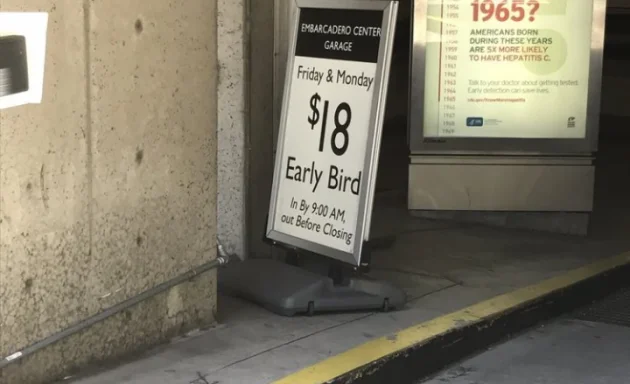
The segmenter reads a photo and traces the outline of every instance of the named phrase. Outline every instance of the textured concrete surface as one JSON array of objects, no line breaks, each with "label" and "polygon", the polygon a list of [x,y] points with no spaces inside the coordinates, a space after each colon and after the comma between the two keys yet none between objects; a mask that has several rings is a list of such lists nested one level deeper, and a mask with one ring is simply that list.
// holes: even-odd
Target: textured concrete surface
[{"label": "textured concrete surface", "polygon": [[[215,257],[217,151],[217,45],[216,3],[199,0],[150,1],[1,0],[0,11],[50,11],[44,99],[42,105],[19,107],[0,112],[0,357],[12,353]],[[1,383],[42,383],[84,362],[120,356],[163,340],[183,330],[213,324],[216,310],[215,279],[212,273],[191,284],[182,285],[142,305],[1,372]]]},{"label": "textured concrete surface", "polygon": [[87,109],[86,90],[85,44],[83,24],[84,12],[80,1],[67,2],[56,7],[46,1],[19,1],[3,0],[0,6],[1,11],[38,10],[50,12],[44,92],[42,105],[13,108],[0,112],[0,290],[0,355],[5,355],[49,335],[87,315],[85,283],[89,274],[90,248],[89,169],[86,113]]},{"label": "textured concrete surface", "polygon": [[208,274],[200,277],[193,282],[182,285],[166,293],[159,295],[92,327],[88,330],[72,336],[22,360],[18,363],[7,367],[0,373],[0,384],[47,384],[58,378],[71,376],[91,364],[103,365],[103,363],[131,357],[136,353],[155,346],[193,329],[207,328],[210,320],[216,315],[214,305],[216,298],[209,288],[214,284],[215,274]]},{"label": "textured concrete surface", "polygon": [[174,1],[157,3],[149,0],[131,2],[119,0],[91,2],[90,10],[90,56],[93,194],[92,253],[89,286],[94,297],[105,297],[99,303],[102,308],[147,289],[159,282],[172,278],[214,257],[216,225],[216,60],[216,5],[205,1]]},{"label": "textured concrete surface", "polygon": [[538,328],[446,370],[432,379],[418,382],[429,384],[544,384],[548,383],[561,384],[613,384],[627,382],[630,375],[630,351],[628,347],[630,340],[630,328],[604,324],[564,319],[542,327]]},{"label": "textured concrete surface", "polygon": [[247,64],[246,56],[248,29],[246,23],[246,2],[242,0],[217,0],[218,68],[218,81],[217,90],[218,112],[217,136],[218,144],[218,202],[217,206],[218,236],[228,251],[243,256],[246,252],[245,242],[246,216],[245,200],[246,196],[246,150],[247,146],[246,123],[248,109],[246,96]]}]

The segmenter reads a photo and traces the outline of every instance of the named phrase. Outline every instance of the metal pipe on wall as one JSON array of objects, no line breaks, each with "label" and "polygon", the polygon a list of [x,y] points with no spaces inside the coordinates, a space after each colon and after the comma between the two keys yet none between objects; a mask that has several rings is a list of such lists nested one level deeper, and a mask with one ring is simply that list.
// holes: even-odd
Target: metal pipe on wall
[{"label": "metal pipe on wall", "polygon": [[56,334],[50,336],[23,349],[11,354],[0,361],[0,369],[9,365],[44,348],[49,346],[105,320],[131,307],[185,282],[193,279],[199,275],[221,266],[225,265],[230,261],[233,256],[228,254],[220,242],[218,242],[217,250],[219,256],[214,260],[197,267],[185,273],[170,280],[160,284],[138,295],[124,301],[104,311],[82,321]]}]

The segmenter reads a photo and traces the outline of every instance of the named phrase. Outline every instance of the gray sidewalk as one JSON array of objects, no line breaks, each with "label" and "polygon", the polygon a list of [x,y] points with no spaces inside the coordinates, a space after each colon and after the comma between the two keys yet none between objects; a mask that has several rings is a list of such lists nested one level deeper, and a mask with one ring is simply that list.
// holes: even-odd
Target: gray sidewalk
[{"label": "gray sidewalk", "polygon": [[220,326],[177,341],[148,353],[125,365],[74,381],[81,384],[188,384],[195,383],[266,384],[366,342],[513,290],[518,289],[630,249],[630,243],[623,241],[599,240],[522,231],[495,229],[477,225],[457,225],[412,218],[400,211],[398,203],[378,212],[379,233],[398,233],[397,241],[393,248],[374,255],[372,276],[396,283],[408,293],[411,300],[403,310],[389,313],[357,313],[288,318],[278,316],[247,302],[224,296],[219,299]]}]

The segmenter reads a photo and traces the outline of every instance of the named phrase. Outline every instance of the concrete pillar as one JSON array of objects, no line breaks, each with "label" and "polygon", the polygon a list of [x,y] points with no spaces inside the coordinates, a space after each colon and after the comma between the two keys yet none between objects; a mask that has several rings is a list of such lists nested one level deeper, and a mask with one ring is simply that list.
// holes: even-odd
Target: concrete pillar
[{"label": "concrete pillar", "polygon": [[[204,0],[173,0],[166,2],[150,0],[1,0],[0,11],[50,11],[44,99],[42,104],[0,111],[0,356],[4,357],[137,294],[216,257],[217,207],[217,2]],[[208,273],[44,350],[0,371],[0,384],[46,383],[90,362],[119,357],[165,340],[186,330],[211,325],[215,322],[216,300],[215,273]]]},{"label": "concrete pillar", "polygon": [[245,0],[217,0],[218,6],[217,25],[218,45],[218,154],[218,212],[218,237],[229,252],[246,257],[248,250],[246,246],[246,223],[248,219],[246,207],[246,185],[248,178],[245,177],[247,164],[247,120],[249,108],[247,101],[247,75],[248,63],[246,59],[247,51],[247,29]]}]

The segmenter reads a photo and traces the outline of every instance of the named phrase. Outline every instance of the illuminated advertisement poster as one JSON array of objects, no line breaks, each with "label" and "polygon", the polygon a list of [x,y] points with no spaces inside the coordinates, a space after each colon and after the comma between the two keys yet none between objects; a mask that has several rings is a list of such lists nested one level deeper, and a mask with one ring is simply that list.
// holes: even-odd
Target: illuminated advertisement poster
[{"label": "illuminated advertisement poster", "polygon": [[593,0],[438,0],[429,2],[428,8],[424,111],[424,137],[439,137],[558,139],[580,139],[585,137],[586,131],[589,72],[593,12]]}]

